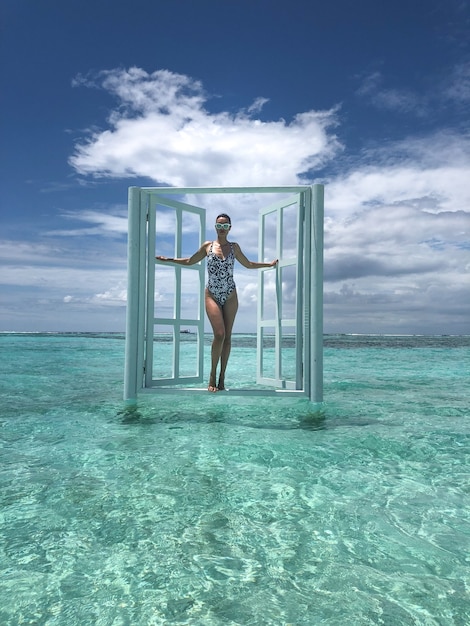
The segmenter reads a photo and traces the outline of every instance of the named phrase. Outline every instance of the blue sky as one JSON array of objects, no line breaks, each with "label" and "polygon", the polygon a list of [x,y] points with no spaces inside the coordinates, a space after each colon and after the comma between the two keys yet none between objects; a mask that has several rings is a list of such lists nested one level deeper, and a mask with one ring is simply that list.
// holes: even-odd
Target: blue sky
[{"label": "blue sky", "polygon": [[[0,9],[1,134],[0,331],[120,331],[125,329],[127,187],[163,184],[181,186],[325,184],[325,332],[470,334],[469,168],[470,164],[470,2],[463,0],[332,0],[328,2],[309,0],[166,0],[81,0],[3,0]],[[216,197],[203,204],[210,216],[227,209],[235,220],[232,235],[250,258],[257,258],[255,198],[233,204]],[[241,301],[236,332],[254,330],[254,275],[238,266],[236,277]]]}]

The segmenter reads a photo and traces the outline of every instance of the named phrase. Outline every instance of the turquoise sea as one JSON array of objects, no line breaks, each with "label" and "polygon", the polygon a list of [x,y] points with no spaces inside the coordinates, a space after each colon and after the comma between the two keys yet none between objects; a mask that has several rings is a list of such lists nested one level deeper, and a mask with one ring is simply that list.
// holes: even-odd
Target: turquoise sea
[{"label": "turquoise sea", "polygon": [[[325,403],[311,406],[305,399],[231,396],[223,393],[192,396],[142,394],[135,411],[123,404],[124,335],[120,334],[4,334],[0,334],[0,448],[0,626],[27,624],[54,626],[155,626],[159,625],[242,626],[468,626],[470,622],[470,337],[325,336]],[[237,335],[227,373],[227,386],[247,383],[255,357],[255,337]],[[207,363],[211,341],[207,336]]]}]

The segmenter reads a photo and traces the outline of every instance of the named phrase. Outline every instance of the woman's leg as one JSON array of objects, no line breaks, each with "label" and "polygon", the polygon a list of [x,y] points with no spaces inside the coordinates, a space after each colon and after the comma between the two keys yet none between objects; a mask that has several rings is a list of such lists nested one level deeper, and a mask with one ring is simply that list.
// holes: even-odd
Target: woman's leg
[{"label": "woman's leg", "polygon": [[212,297],[206,288],[205,295],[205,305],[207,315],[212,327],[214,337],[213,339],[211,351],[211,369],[209,379],[208,390],[212,392],[217,392],[216,375],[217,366],[221,357],[225,336],[225,323],[222,309]]},{"label": "woman's leg", "polygon": [[222,349],[220,361],[221,362],[218,386],[219,391],[225,389],[225,372],[230,354],[231,348],[231,339],[233,326],[238,308],[238,302],[237,293],[235,290],[229,297],[223,306],[222,311],[225,328],[225,336]]}]

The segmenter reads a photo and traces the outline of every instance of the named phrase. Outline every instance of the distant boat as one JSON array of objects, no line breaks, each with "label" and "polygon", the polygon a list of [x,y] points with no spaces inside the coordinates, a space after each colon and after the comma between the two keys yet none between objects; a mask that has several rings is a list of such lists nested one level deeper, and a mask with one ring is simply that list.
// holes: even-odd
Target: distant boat
[{"label": "distant boat", "polygon": [[192,332],[188,329],[182,329],[181,328],[180,333],[185,334],[192,334]]}]

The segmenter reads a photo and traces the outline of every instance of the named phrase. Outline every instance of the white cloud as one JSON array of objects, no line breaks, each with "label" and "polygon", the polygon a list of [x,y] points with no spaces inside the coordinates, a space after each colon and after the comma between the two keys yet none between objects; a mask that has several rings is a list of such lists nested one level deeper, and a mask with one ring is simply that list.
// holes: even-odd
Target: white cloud
[{"label": "white cloud", "polygon": [[[85,227],[80,234],[74,233],[74,237],[55,239],[42,233],[38,233],[43,242],[13,241],[0,241],[0,261],[2,268],[0,275],[0,287],[2,295],[0,303],[0,325],[6,330],[83,330],[111,328],[115,330],[122,329],[124,324],[126,283],[126,259],[124,242],[115,243],[106,236],[97,247],[95,236],[90,244]],[[106,319],[101,311],[115,309],[117,314],[110,313]]]},{"label": "white cloud", "polygon": [[86,235],[117,236],[127,235],[128,226],[127,207],[123,208],[108,207],[107,211],[87,210],[76,212],[63,211],[61,218],[69,220],[84,222],[93,226],[82,227],[73,229],[58,229],[48,232],[47,235],[62,236],[82,236]]},{"label": "white cloud", "polygon": [[259,113],[262,109],[263,105],[270,101],[268,100],[270,99],[259,97],[248,107],[248,113],[252,114],[253,113]]},{"label": "white cloud", "polygon": [[71,294],[71,289],[76,294],[85,294],[106,292],[110,283],[120,283],[126,279],[126,268],[113,270],[108,269],[104,271],[103,267],[93,268],[62,266],[58,265],[52,266],[47,266],[40,264],[35,265],[9,265],[3,267],[0,282],[3,286],[40,288],[56,295],[60,294],[61,298]]},{"label": "white cloud", "polygon": [[380,110],[407,115],[413,115],[419,118],[432,117],[438,111],[446,111],[449,116],[449,108],[457,110],[468,103],[470,99],[470,63],[465,61],[455,65],[443,76],[436,75],[432,82],[432,88],[423,89],[417,84],[414,89],[387,86],[388,77],[378,70],[360,77],[360,85],[356,92],[357,96]]},{"label": "white cloud", "polygon": [[420,115],[424,114],[427,110],[427,99],[423,96],[409,90],[394,88],[387,88],[383,86],[384,82],[384,77],[380,72],[374,71],[363,78],[360,86],[356,93],[361,97],[364,98],[378,108],[401,113],[414,113]]},{"label": "white cloud", "polygon": [[289,124],[285,120],[263,121],[252,116],[260,110],[266,99],[258,98],[247,111],[241,110],[233,115],[227,112],[211,113],[204,106],[208,99],[200,83],[186,76],[162,70],[149,74],[137,67],[126,70],[115,70],[100,73],[94,80],[79,78],[75,84],[90,86],[97,84],[113,93],[119,100],[119,106],[109,117],[109,129],[92,133],[84,143],[79,144],[70,160],[71,165],[81,174],[99,176],[119,177],[145,176],[159,183],[177,186],[265,185],[274,180],[277,185],[294,184],[303,179],[312,169],[325,163],[342,149],[335,135],[328,131],[337,124],[337,110],[299,112]]},{"label": "white cloud", "polygon": [[355,166],[336,177],[327,187],[327,217],[325,223],[325,317],[327,329],[343,317],[346,326],[356,332],[367,332],[370,327],[388,332],[469,332],[470,307],[468,297],[470,258],[470,189],[467,182],[470,162],[470,136],[446,131],[439,131],[425,137],[404,139],[363,154]]},{"label": "white cloud", "polygon": [[438,212],[467,211],[470,204],[470,188],[467,181],[470,161],[470,135],[447,132],[438,132],[419,139],[411,138],[391,143],[364,153],[361,160],[350,170],[340,174],[328,185],[328,203],[329,211],[336,216],[353,214],[370,206],[391,205],[407,205],[426,212]]},{"label": "white cloud", "polygon": [[458,104],[468,104],[470,100],[470,62],[462,63],[455,66],[448,79],[445,85],[444,96]]}]

